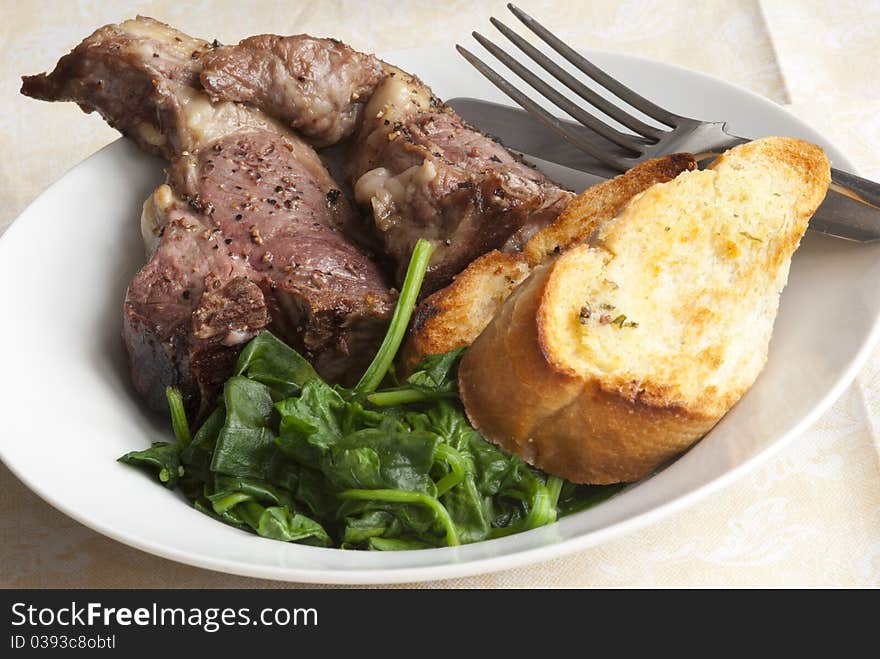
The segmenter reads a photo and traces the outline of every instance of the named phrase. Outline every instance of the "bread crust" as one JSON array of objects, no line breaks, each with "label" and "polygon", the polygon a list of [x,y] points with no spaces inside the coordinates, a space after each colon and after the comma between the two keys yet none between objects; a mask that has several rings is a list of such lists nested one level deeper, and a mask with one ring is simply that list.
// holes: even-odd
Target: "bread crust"
[{"label": "bread crust", "polygon": [[458,347],[471,344],[488,324],[510,294],[531,272],[526,259],[522,254],[505,254],[494,250],[475,260],[446,287],[427,297],[416,309],[409,335],[401,353],[401,370],[405,373],[411,372],[418,363],[428,355],[445,353]]},{"label": "bread crust", "polygon": [[[766,301],[766,329],[738,343],[730,378],[709,387],[702,378],[714,372],[713,361],[695,358],[690,345],[681,345],[681,370],[665,371],[654,379],[633,380],[630,366],[587,365],[572,358],[567,346],[580,344],[560,318],[573,318],[557,313],[569,292],[616,258],[623,258],[606,250],[606,240],[620,239],[628,227],[652,226],[657,203],[664,203],[679,190],[703,190],[700,186],[656,187],[637,205],[628,207],[593,235],[589,245],[580,245],[534,269],[526,281],[515,290],[463,357],[459,372],[460,395],[471,423],[487,438],[545,471],[579,483],[602,484],[640,480],[705,436],[751,385],[763,366],[780,291],[786,280],[789,263],[812,215],[823,199],[830,181],[829,161],[818,146],[790,138],[764,138],[736,148],[711,165],[718,173],[696,172],[685,175],[719,194],[720,179],[737,185],[723,192],[742,203],[756,192],[757,178],[735,182],[744,170],[750,178],[773,174],[780,187],[783,213],[772,212],[778,222],[763,240],[734,223],[730,231],[743,251],[730,256],[732,268],[740,267],[740,254],[749,252],[748,270],[739,270],[744,286],[738,299]],[[666,254],[686,254],[694,243],[670,239]],[[698,237],[699,220],[685,215],[682,236]],[[641,352],[647,337],[632,330],[626,337]],[[717,269],[723,256],[708,251],[705,268]],[[682,282],[701,277],[700,269],[685,269]],[[634,269],[654,267],[654,262],[628,261]],[[655,328],[666,322],[662,313],[652,318]],[[780,198],[770,187],[762,199]],[[748,222],[749,218],[732,213],[733,222]],[[661,231],[637,236],[677,236]],[[706,328],[719,321],[710,317]]]},{"label": "bread crust", "polygon": [[532,268],[576,245],[586,242],[594,231],[607,221],[617,216],[623,207],[634,197],[655,184],[672,180],[685,171],[693,171],[698,165],[691,154],[677,153],[643,162],[617,177],[591,187],[573,200],[554,222],[532,236],[522,251]]},{"label": "bread crust", "polygon": [[413,323],[402,352],[401,369],[406,374],[427,355],[444,353],[461,346],[470,345],[488,324],[510,294],[528,275],[532,269],[587,239],[598,227],[618,214],[631,198],[658,182],[670,181],[682,172],[696,169],[696,162],[690,154],[672,154],[644,162],[625,173],[590,188],[574,199],[556,220],[530,238],[521,253],[510,254],[493,251],[477,259],[458,275],[450,285],[434,293],[421,302],[416,310]]},{"label": "bread crust", "polygon": [[577,483],[605,484],[639,480],[686,448],[715,425],[720,416],[707,416],[672,405],[660,406],[642,401],[637,394],[610,388],[599,380],[583,378],[551,365],[542,347],[540,309],[553,282],[552,264],[540,267],[508,300],[500,313],[465,354],[459,370],[460,395],[471,422],[484,436],[533,465]]}]

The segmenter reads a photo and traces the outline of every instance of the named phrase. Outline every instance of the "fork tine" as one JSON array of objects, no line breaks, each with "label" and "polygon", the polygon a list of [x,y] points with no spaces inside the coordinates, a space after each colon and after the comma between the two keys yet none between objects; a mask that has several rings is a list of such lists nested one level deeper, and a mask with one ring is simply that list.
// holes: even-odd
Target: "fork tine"
[{"label": "fork tine", "polygon": [[587,141],[565,128],[559,120],[516,88],[476,56],[460,45],[455,45],[458,52],[492,83],[526,110],[533,116],[574,146],[612,168],[619,171],[624,171],[632,166],[637,160],[612,153],[597,147],[595,143]]},{"label": "fork tine", "polygon": [[627,112],[584,85],[529,43],[521,36],[496,18],[491,17],[490,21],[496,28],[540,66],[576,94],[608,116],[637,133],[653,140],[659,140],[665,132],[647,124]]},{"label": "fork tine", "polygon": [[634,140],[634,136],[623,134],[576,105],[531,72],[509,55],[502,49],[477,32],[472,32],[473,37],[499,60],[542,95],[571,116],[598,134],[612,142],[637,154],[641,154],[640,144]]},{"label": "fork tine", "polygon": [[660,122],[674,128],[684,119],[660,107],[619,82],[579,54],[531,17],[513,4],[508,2],[507,7],[515,16],[546,43],[581,71],[634,108]]}]

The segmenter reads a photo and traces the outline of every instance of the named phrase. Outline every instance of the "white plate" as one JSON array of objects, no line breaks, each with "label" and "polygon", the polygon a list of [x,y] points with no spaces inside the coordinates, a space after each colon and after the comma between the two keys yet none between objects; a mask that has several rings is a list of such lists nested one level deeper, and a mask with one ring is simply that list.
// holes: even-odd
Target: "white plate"
[{"label": "white plate", "polygon": [[[36,493],[63,512],[109,537],[167,558],[202,567],[244,575],[294,581],[338,583],[374,583],[437,579],[498,570],[583,549],[679,508],[727,482],[774,451],[813,422],[848,385],[865,358],[876,331],[880,302],[875,282],[880,281],[880,245],[860,245],[809,234],[794,259],[789,285],[784,294],[767,365],[753,389],[701,443],[664,471],[594,508],[532,532],[462,547],[391,553],[318,549],[263,539],[214,522],[139,472],[115,461],[119,455],[169,435],[167,421],[147,415],[130,387],[121,338],[121,305],[126,285],[144,260],[138,224],[141,203],[162,177],[162,165],[120,139],[76,167],[39,197],[0,239],[0,303],[5,320],[0,326],[4,374],[0,390],[3,426],[0,435],[0,455],[9,468]],[[599,64],[671,110],[708,119],[730,118],[731,128],[742,135],[788,134],[821,143],[838,166],[850,165],[840,152],[815,132],[767,100],[714,79],[661,64],[618,55],[591,53]],[[388,53],[385,58],[425,78],[441,97],[470,96],[504,100],[450,48]]]}]

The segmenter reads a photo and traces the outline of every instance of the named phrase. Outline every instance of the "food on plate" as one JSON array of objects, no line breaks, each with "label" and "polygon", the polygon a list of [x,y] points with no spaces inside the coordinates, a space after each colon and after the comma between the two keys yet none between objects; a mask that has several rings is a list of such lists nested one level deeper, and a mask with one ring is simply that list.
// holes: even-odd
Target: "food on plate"
[{"label": "food on plate", "polygon": [[532,236],[525,244],[521,252],[502,253],[496,250],[479,257],[454,278],[452,283],[424,299],[417,308],[412,329],[403,350],[401,366],[405,373],[429,355],[442,353],[471,344],[486,327],[507,298],[534,268],[573,246],[584,242],[597,227],[614,217],[632,198],[655,183],[671,180],[684,171],[695,169],[697,164],[690,154],[674,154],[640,164],[619,176],[590,188],[573,200],[556,220]]},{"label": "food on plate", "polygon": [[384,249],[397,263],[398,279],[416,240],[426,236],[436,247],[423,292],[429,293],[446,284],[473,260],[493,248],[516,252],[530,235],[555,219],[574,195],[549,181],[542,173],[519,160],[499,144],[465,123],[457,114],[437,101],[423,83],[414,77],[401,73],[384,80],[367,106],[364,121],[356,137],[349,166],[354,181],[356,202],[370,208]]},{"label": "food on plate", "polygon": [[738,146],[717,159],[707,171],[686,171],[667,183],[655,184],[633,199],[612,219],[599,226],[590,240],[533,271],[464,354],[458,375],[461,397],[471,423],[482,435],[537,467],[579,483],[606,483],[639,480],[684,450],[710,430],[753,383],[764,365],[781,292],[787,280],[791,257],[829,186],[829,162],[821,148],[793,138],[769,137]]},{"label": "food on plate", "polygon": [[235,46],[217,46],[202,57],[201,83],[213,101],[224,100],[249,103],[276,117],[318,146],[332,145],[350,136],[360,123],[364,105],[386,73],[385,65],[372,55],[358,52],[337,40],[300,35],[285,37],[274,35],[260,35],[245,39]]},{"label": "food on plate", "polygon": [[[76,101],[85,111],[96,111],[145,150],[169,158],[168,181],[146,201],[141,226],[152,258],[132,283],[125,302],[125,335],[135,387],[155,409],[163,407],[165,386],[179,386],[190,411],[200,418],[207,412],[245,342],[267,327],[304,355],[329,381],[344,382],[366,365],[384,331],[395,295],[389,284],[399,284],[415,241],[424,235],[435,247],[424,292],[439,287],[481,253],[497,247],[518,248],[529,235],[554,219],[572,196],[459,118],[413,76],[331,39],[261,35],[229,47],[193,38],[153,19],[143,17],[102,27],[61,60],[52,73],[25,77],[22,92],[39,99]],[[343,185],[334,180],[306,140],[323,147],[349,137],[344,153],[356,199],[372,217],[373,230],[364,227]],[[384,259],[396,263],[394,276],[384,274]]]},{"label": "food on plate", "polygon": [[394,299],[381,267],[358,246],[359,218],[313,149],[293,132],[253,107],[231,102],[211,102],[200,86],[201,56],[214,47],[151,19],[141,18],[99,29],[60,61],[53,73],[24,78],[23,93],[46,100],[74,100],[88,111],[95,110],[146,150],[169,157],[168,183],[158,188],[146,205],[144,228],[154,247],[149,261],[130,283],[124,305],[124,333],[134,385],[153,407],[164,410],[166,385],[178,386],[198,419],[210,410],[243,345],[267,327],[308,357],[324,377],[337,382],[365,367],[383,336]]},{"label": "food on plate", "polygon": [[119,460],[151,471],[164,485],[181,489],[196,508],[219,520],[267,538],[312,545],[353,549],[395,550],[457,545],[507,535],[551,523],[559,516],[589,506],[618,491],[615,487],[577,486],[529,467],[524,462],[487,442],[469,425],[457,397],[456,373],[461,350],[427,359],[406,381],[376,391],[403,336],[430,254],[430,244],[418,242],[384,346],[355,389],[329,386],[303,357],[266,331],[252,340],[241,353],[218,407],[192,435],[180,399],[172,388],[168,395],[177,442],[156,442],[150,449],[128,453]]},{"label": "food on plate", "polygon": [[[738,401],[762,369],[790,259],[829,185],[829,162],[820,148],[792,138],[765,138],[734,148],[702,172],[688,153],[659,157],[574,197],[445,106],[419,78],[332,39],[259,35],[228,46],[191,37],[157,21],[142,17],[99,29],[59,61],[53,73],[24,77],[22,92],[39,99],[76,101],[86,112],[96,111],[144,150],[168,159],[166,182],[145,201],[140,222],[149,260],[129,284],[123,310],[123,334],[136,390],[154,407],[170,408],[175,438],[119,459],[151,470],[166,486],[180,488],[198,509],[226,523],[268,538],[327,547],[388,550],[458,545],[535,528],[604,499],[625,483],[644,477],[699,439]],[[398,355],[420,297],[406,345]]]},{"label": "food on plate", "polygon": [[[397,68],[324,39],[326,55],[314,39],[302,35],[287,37],[267,35],[246,39],[236,46],[224,46],[206,55],[201,81],[214,99],[246,101],[302,130],[318,116],[332,124],[320,143],[329,144],[331,135],[345,136],[354,130],[346,165],[357,201],[370,215],[384,252],[395,264],[396,281],[400,283],[416,240],[426,237],[435,247],[423,290],[426,294],[444,285],[475,258],[492,249],[518,250],[530,235],[556,218],[572,196],[475,128],[465,123],[452,109],[444,105],[421,80]],[[340,78],[345,95],[332,91]],[[338,118],[335,124],[329,119],[335,111]],[[325,73],[336,67],[336,75]]]}]

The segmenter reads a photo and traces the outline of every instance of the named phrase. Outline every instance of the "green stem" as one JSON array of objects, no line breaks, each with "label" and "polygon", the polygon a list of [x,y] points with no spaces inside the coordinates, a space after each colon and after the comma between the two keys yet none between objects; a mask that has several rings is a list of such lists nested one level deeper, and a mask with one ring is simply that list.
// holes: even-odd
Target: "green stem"
[{"label": "green stem", "polygon": [[351,489],[340,492],[338,496],[343,499],[370,500],[421,505],[428,507],[436,514],[445,528],[447,545],[456,546],[460,544],[454,524],[446,508],[435,498],[420,492],[388,489],[377,489],[373,490],[361,489]]},{"label": "green stem", "polygon": [[555,506],[551,505],[551,496],[546,486],[542,484],[538,486],[533,505],[524,521],[522,530],[527,530],[555,522],[557,515]]},{"label": "green stem", "polygon": [[449,465],[451,471],[439,481],[436,484],[438,497],[443,495],[443,494],[463,481],[466,475],[467,469],[467,465],[461,454],[456,450],[447,444],[439,443],[435,450],[436,455],[446,461]]},{"label": "green stem", "polygon": [[550,507],[554,510],[558,510],[558,501],[564,481],[561,477],[555,476],[548,476],[546,486],[548,490]]},{"label": "green stem", "polygon": [[425,402],[435,400],[439,398],[454,398],[457,394],[450,392],[427,392],[412,388],[406,387],[392,389],[388,389],[370,394],[366,397],[369,402],[379,407],[388,407],[403,404]]},{"label": "green stem", "polygon": [[434,245],[421,238],[415,245],[400,294],[385,337],[374,359],[354,389],[360,393],[374,392],[379,385],[391,366],[405,335],[428,265],[429,260],[434,250]]},{"label": "green stem", "polygon": [[191,436],[189,427],[185,412],[182,396],[176,387],[168,386],[165,391],[166,397],[170,411],[174,433],[182,448],[186,446],[191,442]]}]

